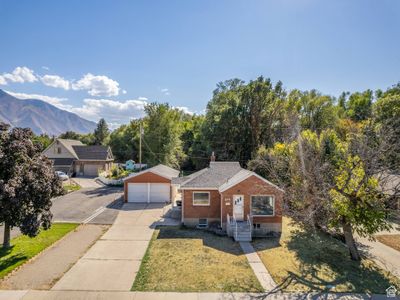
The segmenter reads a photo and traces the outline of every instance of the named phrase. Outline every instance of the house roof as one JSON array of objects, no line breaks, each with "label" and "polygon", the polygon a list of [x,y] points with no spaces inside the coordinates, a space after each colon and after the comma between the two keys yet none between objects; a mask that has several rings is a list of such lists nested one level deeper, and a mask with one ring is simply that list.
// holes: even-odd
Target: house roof
[{"label": "house roof", "polygon": [[109,160],[109,147],[107,146],[99,145],[95,145],[89,146],[81,144],[82,145],[73,145],[72,147],[76,154],[78,159],[81,160]]},{"label": "house roof", "polygon": [[179,170],[177,170],[162,164],[160,164],[151,168],[141,171],[137,173],[134,173],[124,179],[124,180],[144,174],[150,172],[158,175],[165,178],[169,179],[176,178],[179,174]]},{"label": "house roof", "polygon": [[79,158],[78,157],[73,148],[73,146],[80,145],[84,145],[81,141],[77,140],[67,139],[58,139],[54,142],[58,142],[57,141],[61,144],[73,155],[77,158]]},{"label": "house roof", "polygon": [[181,185],[181,188],[218,188],[236,174],[240,171],[243,170],[238,162],[210,162],[210,166],[193,174],[190,176],[188,176],[188,180],[184,181]]},{"label": "house roof", "polygon": [[173,179],[172,184],[180,184],[180,189],[191,189],[195,188],[212,189],[217,189],[221,192],[226,190],[251,176],[257,177],[268,184],[283,192],[280,188],[254,172],[241,168],[239,162],[210,162],[210,166],[188,176]]}]

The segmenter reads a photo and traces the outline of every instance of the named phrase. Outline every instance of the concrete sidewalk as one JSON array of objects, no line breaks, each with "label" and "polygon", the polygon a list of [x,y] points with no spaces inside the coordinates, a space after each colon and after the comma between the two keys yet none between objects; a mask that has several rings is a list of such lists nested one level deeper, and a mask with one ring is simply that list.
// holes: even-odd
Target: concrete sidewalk
[{"label": "concrete sidewalk", "polygon": [[6,292],[0,291],[0,300],[52,300],[98,300],[102,299],[106,300],[110,299],[117,300],[248,300],[252,299],[257,300],[271,299],[296,300],[316,299],[324,300],[328,299],[332,300],[337,299],[343,300],[358,299],[374,299],[372,300],[397,299],[395,298],[387,298],[386,295],[375,295],[340,293],[275,293],[271,294],[265,293],[205,293],[186,293],[164,292],[110,292],[78,291],[12,291]]},{"label": "concrete sidewalk", "polygon": [[118,215],[113,225],[89,250],[54,286],[51,290],[90,291],[130,291],[141,262],[153,233],[156,220],[157,222],[163,214],[163,204],[136,204],[130,203],[124,205]]},{"label": "concrete sidewalk", "polygon": [[36,257],[13,272],[0,281],[0,289],[22,290],[35,289],[50,289],[56,280],[62,277],[64,273],[70,269],[75,263],[99,237],[100,237],[108,227],[103,225],[82,225],[64,237],[42,252]]},{"label": "concrete sidewalk", "polygon": [[252,269],[264,290],[265,292],[271,291],[276,288],[276,284],[268,271],[255,250],[252,245],[248,242],[240,242],[240,245]]}]

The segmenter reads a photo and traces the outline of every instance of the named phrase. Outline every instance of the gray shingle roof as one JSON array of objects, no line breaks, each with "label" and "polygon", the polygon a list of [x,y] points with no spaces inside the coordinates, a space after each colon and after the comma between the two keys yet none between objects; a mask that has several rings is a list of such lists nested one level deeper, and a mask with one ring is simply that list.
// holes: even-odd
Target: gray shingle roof
[{"label": "gray shingle roof", "polygon": [[188,181],[183,181],[180,188],[217,188],[226,182],[232,177],[242,170],[243,170],[238,162],[210,162],[210,166],[207,168],[199,171],[188,176]]},{"label": "gray shingle roof", "polygon": [[172,180],[173,179],[178,178],[180,172],[179,171],[179,170],[174,169],[165,165],[160,164],[148,169],[146,169],[137,173],[134,173],[124,179],[125,180],[129,179],[129,178],[137,176],[144,173],[150,172],[154,172],[154,173],[164,177]]},{"label": "gray shingle roof", "polygon": [[84,145],[81,141],[77,140],[67,139],[57,139],[57,141],[63,145],[69,152],[77,158],[78,158],[73,148],[73,146],[78,145]]},{"label": "gray shingle roof", "polygon": [[96,145],[91,146],[83,145],[73,145],[72,147],[76,154],[79,160],[107,160],[108,158],[109,148],[108,146]]}]

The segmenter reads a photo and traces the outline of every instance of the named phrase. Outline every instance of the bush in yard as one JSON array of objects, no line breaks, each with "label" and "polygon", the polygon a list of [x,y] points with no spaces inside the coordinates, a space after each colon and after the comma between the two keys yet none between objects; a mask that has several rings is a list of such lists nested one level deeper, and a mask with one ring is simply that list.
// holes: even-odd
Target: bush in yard
[{"label": "bush in yard", "polygon": [[14,128],[9,131],[9,125],[0,122],[0,224],[4,224],[4,235],[3,248],[8,248],[10,245],[10,229],[17,226],[23,234],[33,238],[39,233],[40,227],[46,229],[50,228],[51,224],[52,215],[50,211],[52,197],[62,194],[63,190],[61,182],[53,170],[51,161],[42,155],[40,149],[32,142],[33,134],[30,129]]}]

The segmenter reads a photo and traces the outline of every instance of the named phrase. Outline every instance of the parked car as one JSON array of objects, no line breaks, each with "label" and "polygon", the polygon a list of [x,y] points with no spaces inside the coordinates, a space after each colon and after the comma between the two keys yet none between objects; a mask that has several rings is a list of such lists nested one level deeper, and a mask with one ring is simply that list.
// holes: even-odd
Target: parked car
[{"label": "parked car", "polygon": [[65,173],[61,171],[57,171],[55,172],[57,176],[58,176],[60,180],[64,181],[69,180],[69,176]]}]

